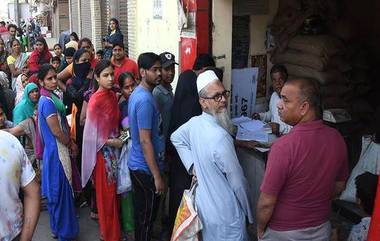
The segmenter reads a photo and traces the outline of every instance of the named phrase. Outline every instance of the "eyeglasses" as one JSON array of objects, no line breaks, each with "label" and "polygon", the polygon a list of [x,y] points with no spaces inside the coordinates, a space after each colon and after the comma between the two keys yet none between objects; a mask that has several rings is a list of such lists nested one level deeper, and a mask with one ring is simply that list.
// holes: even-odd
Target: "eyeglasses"
[{"label": "eyeglasses", "polygon": [[224,97],[227,99],[230,95],[231,92],[228,90],[226,90],[221,93],[216,93],[214,96],[210,97],[204,96],[206,97],[202,97],[200,98],[207,99],[212,99],[217,102],[219,102],[223,99],[221,98]]}]

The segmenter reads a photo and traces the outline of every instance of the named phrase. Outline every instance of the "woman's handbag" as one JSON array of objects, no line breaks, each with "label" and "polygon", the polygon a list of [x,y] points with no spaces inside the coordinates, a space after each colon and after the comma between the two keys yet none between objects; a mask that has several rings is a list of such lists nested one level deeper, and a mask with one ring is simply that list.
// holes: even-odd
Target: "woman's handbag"
[{"label": "woman's handbag", "polygon": [[193,179],[190,189],[185,190],[177,213],[173,230],[171,241],[200,241],[199,234],[202,228],[202,224],[198,216],[197,209],[195,203],[195,191],[197,184],[197,180]]}]

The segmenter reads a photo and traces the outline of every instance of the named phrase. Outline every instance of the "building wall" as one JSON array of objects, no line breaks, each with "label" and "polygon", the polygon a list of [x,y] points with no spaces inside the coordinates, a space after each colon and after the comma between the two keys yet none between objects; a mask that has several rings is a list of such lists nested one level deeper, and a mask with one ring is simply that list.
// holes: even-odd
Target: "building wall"
[{"label": "building wall", "polygon": [[81,31],[80,38],[86,37],[91,39],[93,37],[92,34],[92,23],[95,19],[96,20],[96,15],[94,15],[95,18],[91,18],[93,17],[91,10],[91,2],[89,5],[89,1],[81,0],[80,3],[80,17],[81,21],[80,25]]},{"label": "building wall", "polygon": [[[232,45],[232,16],[233,0],[213,0],[212,5],[212,19],[214,27],[212,33],[212,50],[213,54],[216,58],[216,66],[224,69],[224,78],[223,83],[227,89],[231,89],[231,67]],[[226,57],[221,57],[224,55]]]},{"label": "building wall", "polygon": [[269,10],[268,14],[260,15],[251,15],[250,18],[251,22],[250,27],[250,38],[251,42],[250,47],[250,54],[253,55],[257,55],[266,54],[265,42],[266,38],[266,31],[267,27],[272,21],[274,17],[277,12],[279,0],[268,0],[269,2]]},{"label": "building wall", "polygon": [[71,13],[70,20],[71,32],[76,32],[79,36],[80,32],[80,7],[79,9],[80,0],[70,0],[70,9]]},{"label": "building wall", "polygon": [[[128,0],[128,37],[129,57],[137,61],[138,55],[144,52],[153,52],[159,54],[165,51],[170,52],[175,55],[178,63],[179,57],[179,50],[180,32],[178,28],[178,15],[177,0],[162,0],[162,19],[153,19],[153,1]],[[176,75],[173,86],[175,88],[178,75],[178,66],[176,66]]]},{"label": "building wall", "polygon": [[129,57],[136,60],[138,56],[137,49],[137,0],[129,0],[127,1],[128,19],[128,29],[127,33],[128,37],[128,49]]},{"label": "building wall", "polygon": [[69,1],[67,0],[59,0],[57,4],[56,10],[54,16],[55,14],[54,21],[55,21],[54,26],[53,36],[57,38],[59,38],[60,33],[62,32],[70,29],[69,9]]},{"label": "building wall", "polygon": [[162,0],[162,19],[153,19],[153,1],[137,1],[136,9],[137,13],[136,22],[137,24],[135,53],[135,58],[139,54],[144,52],[151,51],[159,54],[160,53],[166,51],[173,53],[178,60],[179,52],[179,39],[180,33],[178,27],[178,17],[177,0]]}]

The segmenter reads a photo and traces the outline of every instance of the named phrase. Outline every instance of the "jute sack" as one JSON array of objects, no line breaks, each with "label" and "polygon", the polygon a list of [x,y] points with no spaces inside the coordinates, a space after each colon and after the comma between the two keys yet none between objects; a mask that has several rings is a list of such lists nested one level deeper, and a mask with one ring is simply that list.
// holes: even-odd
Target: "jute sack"
[{"label": "jute sack", "polygon": [[327,85],[337,83],[345,83],[346,81],[345,76],[339,71],[335,69],[328,69],[325,71],[321,72],[316,70],[309,67],[300,66],[286,63],[284,64],[288,71],[289,75],[300,77],[303,77],[312,78],[316,80],[322,85]]},{"label": "jute sack", "polygon": [[279,53],[273,56],[271,60],[273,64],[288,63],[293,64],[301,66],[309,67],[319,71],[323,71],[326,67],[328,63],[328,58],[323,56],[319,56],[305,52],[298,51],[296,50],[288,49],[283,53]]},{"label": "jute sack", "polygon": [[307,53],[313,54],[319,56],[332,56],[336,54],[344,48],[344,44],[338,39],[332,36],[326,35],[315,35],[311,36],[305,35],[298,35],[290,40],[288,47],[292,49]]},{"label": "jute sack", "polygon": [[336,97],[329,97],[323,98],[322,96],[322,101],[323,109],[338,108],[343,108],[347,107],[348,103],[343,100],[342,98]]},{"label": "jute sack", "polygon": [[342,84],[333,84],[331,85],[321,86],[321,89],[320,89],[322,97],[342,97],[346,95],[346,94],[350,92],[350,90],[349,86]]}]

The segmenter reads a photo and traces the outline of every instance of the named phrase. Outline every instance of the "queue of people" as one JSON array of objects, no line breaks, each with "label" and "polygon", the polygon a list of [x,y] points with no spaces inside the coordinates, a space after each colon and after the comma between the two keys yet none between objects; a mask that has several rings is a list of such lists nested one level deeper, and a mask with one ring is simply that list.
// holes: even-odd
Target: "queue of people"
[{"label": "queue of people", "polygon": [[[249,241],[248,228],[256,222],[258,240],[329,240],[331,227],[329,217],[332,199],[343,190],[348,174],[347,150],[342,136],[334,129],[326,126],[321,120],[321,98],[318,85],[312,80],[301,78],[289,79],[285,66],[275,65],[270,71],[274,89],[267,113],[254,113],[253,117],[269,122],[273,133],[280,137],[271,147],[257,207],[251,207],[249,186],[236,155],[233,129],[227,109],[229,92],[223,85],[223,74],[209,54],[200,54],[196,59],[192,70],[187,70],[179,75],[175,94],[171,83],[175,80],[176,56],[166,51],[160,54],[149,52],[140,54],[136,62],[127,57],[117,19],[111,19],[109,35],[105,40],[105,51],[95,51],[91,40],[72,33],[66,46],[55,44],[51,54],[44,38],[36,38],[33,52],[28,56],[20,52],[20,42],[14,38],[10,43],[12,51],[8,56],[5,42],[0,37],[0,161],[0,171],[6,178],[0,180],[0,185],[10,192],[0,198],[0,210],[7,210],[0,222],[0,240],[31,240],[39,215],[41,198],[46,200],[52,237],[64,241],[77,240],[80,228],[76,209],[89,204],[91,218],[98,221],[101,240],[110,241],[129,240],[146,241],[155,236],[153,225],[160,211],[163,220],[161,238],[168,241],[176,222],[176,217],[184,191],[196,182],[195,204],[203,227],[200,236],[203,241],[221,240],[238,241]],[[367,191],[361,181],[365,176],[357,179],[358,193],[368,213],[372,212],[363,192]],[[129,180],[129,186],[120,190],[120,179]],[[170,206],[166,210],[163,200],[167,199]],[[252,213],[253,208],[257,208],[256,218]],[[374,182],[374,177],[366,177]]]}]

